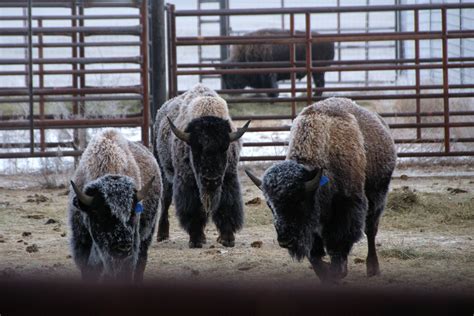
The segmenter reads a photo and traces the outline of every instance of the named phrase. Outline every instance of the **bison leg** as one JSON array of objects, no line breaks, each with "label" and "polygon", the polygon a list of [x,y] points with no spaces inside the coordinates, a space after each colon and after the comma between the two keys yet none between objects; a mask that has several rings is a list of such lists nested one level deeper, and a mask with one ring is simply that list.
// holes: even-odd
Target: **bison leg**
[{"label": "bison leg", "polygon": [[197,188],[194,181],[175,180],[174,187],[173,197],[176,208],[177,216],[183,229],[187,231],[190,237],[189,244],[189,248],[201,248],[206,241],[204,230],[208,217],[202,207]]},{"label": "bison leg", "polygon": [[241,197],[241,191],[240,184],[237,177],[237,174],[226,174],[224,180],[222,188],[221,199],[218,209],[212,214],[212,218],[219,232],[218,242],[227,247],[234,247],[235,243],[235,238],[234,236],[235,232],[241,229],[243,224],[243,205]]},{"label": "bison leg", "polygon": [[365,195],[348,197],[339,195],[334,197],[333,202],[333,206],[329,218],[325,221],[323,229],[323,236],[327,250],[331,258],[330,273],[334,279],[343,279],[347,274],[347,257],[354,243],[358,241],[361,236],[367,209],[367,200]]},{"label": "bison leg", "polygon": [[163,176],[163,190],[161,200],[161,213],[159,221],[157,239],[158,243],[159,242],[169,239],[169,225],[168,212],[172,199],[172,183],[168,182],[167,178]]},{"label": "bison leg", "polygon": [[322,240],[320,236],[315,234],[314,236],[312,250],[311,248],[309,260],[312,266],[314,271],[319,278],[322,283],[326,283],[330,281],[329,268],[329,264],[323,261],[322,259],[325,255],[324,245]]},{"label": "bison leg", "polygon": [[135,269],[134,276],[134,280],[136,283],[140,283],[143,281],[143,277],[147,261],[148,253],[148,249],[151,243],[152,239],[152,235],[149,236],[149,237],[142,241],[141,241],[139,250],[138,259]]},{"label": "bison leg", "polygon": [[[262,84],[262,88],[265,88],[278,89],[277,76],[277,74],[265,74],[260,76],[263,78],[261,80]],[[277,92],[271,92],[266,94],[268,95],[266,96],[273,98],[275,98],[279,96],[279,93]]]},{"label": "bison leg", "polygon": [[367,194],[369,201],[369,208],[367,214],[366,220],[365,231],[367,237],[368,245],[368,253],[366,262],[367,274],[368,277],[379,275],[380,271],[378,259],[376,251],[375,239],[378,232],[378,228],[380,217],[383,212],[385,204],[386,195],[388,191],[388,180],[386,185],[381,185],[378,189],[379,191],[381,186],[383,191],[374,192],[367,187]]},{"label": "bison leg", "polygon": [[72,255],[73,259],[81,272],[81,276],[84,281],[97,281],[99,278],[102,271],[101,265],[91,265],[89,261],[91,253],[93,242],[88,231],[84,225],[83,226],[82,217],[80,211],[76,211],[71,215],[70,224],[72,229],[71,240],[70,240]]},{"label": "bison leg", "polygon": [[[313,78],[315,86],[315,88],[324,88],[325,86],[325,73],[323,72],[314,72],[313,74]],[[322,96],[322,91],[317,89],[316,90],[314,95],[320,97],[318,96]]]}]

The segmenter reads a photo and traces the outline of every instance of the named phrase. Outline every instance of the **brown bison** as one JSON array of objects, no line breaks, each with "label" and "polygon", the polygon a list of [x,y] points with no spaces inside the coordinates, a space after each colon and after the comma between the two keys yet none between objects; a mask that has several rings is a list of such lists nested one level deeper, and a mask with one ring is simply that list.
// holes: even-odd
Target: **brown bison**
[{"label": "brown bison", "polygon": [[[269,62],[273,61],[277,62],[286,61],[290,61],[290,46],[286,44],[259,44],[241,44],[231,46],[230,57],[225,62],[239,63],[256,62]],[[223,74],[223,89],[244,89],[245,87],[260,88],[278,88],[278,81],[290,79],[291,73],[263,73],[253,74]],[[330,42],[312,43],[312,61],[327,61],[329,62],[320,66],[328,65],[330,61],[334,59],[334,43]],[[266,36],[289,35],[289,30],[267,29],[263,29],[247,33],[243,36]],[[295,61],[300,62],[306,60],[306,51],[305,44],[301,43],[296,45],[295,50]],[[324,88],[325,84],[325,72],[312,72],[313,78],[316,87]],[[297,72],[295,78],[300,79],[306,76],[307,72]],[[268,93],[268,97],[277,97],[279,93]],[[304,31],[296,31],[295,35],[305,35]],[[322,96],[322,91],[316,91],[315,95]],[[312,32],[313,37],[318,35],[318,33]]]}]

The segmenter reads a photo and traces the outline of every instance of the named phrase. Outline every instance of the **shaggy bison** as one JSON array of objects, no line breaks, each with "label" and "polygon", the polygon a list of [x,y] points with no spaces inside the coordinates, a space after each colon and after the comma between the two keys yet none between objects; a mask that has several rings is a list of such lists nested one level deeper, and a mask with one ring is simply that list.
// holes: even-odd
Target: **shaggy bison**
[{"label": "shaggy bison", "polygon": [[211,216],[220,234],[218,240],[223,246],[234,247],[234,233],[243,226],[243,211],[240,185],[237,172],[237,167],[241,145],[239,139],[247,129],[249,122],[242,128],[236,129],[230,119],[226,102],[212,90],[202,85],[198,85],[181,95],[166,102],[157,113],[154,128],[156,137],[155,154],[163,173],[163,191],[162,210],[158,230],[158,242],[169,237],[168,209],[173,198],[180,223],[190,236],[189,244],[190,248],[200,248],[206,241],[204,229],[209,216]]},{"label": "shaggy bison", "polygon": [[[288,249],[291,256],[299,260],[307,256],[316,273],[323,282],[341,279],[347,275],[347,257],[354,243],[361,237],[364,224],[368,242],[367,271],[368,276],[379,274],[379,265],[376,252],[375,241],[380,217],[383,211],[390,181],[396,162],[394,143],[387,126],[380,117],[360,107],[350,100],[342,98],[330,98],[312,105],[304,109],[295,120],[291,130],[289,149],[286,160],[273,166],[267,170],[261,180],[247,170],[247,174],[263,192],[272,212],[280,246]],[[322,261],[327,251],[331,259],[330,265]]]},{"label": "shaggy bison", "polygon": [[74,261],[81,271],[83,280],[97,281],[101,276],[105,279],[134,280],[138,282],[142,280],[147,258],[147,254],[156,223],[161,191],[161,177],[159,168],[152,154],[144,146],[127,140],[116,130],[108,129],[91,140],[84,152],[71,182],[68,209],[71,232],[71,248]]},{"label": "shaggy bison", "polygon": [[[290,48],[288,44],[241,44],[231,46],[230,53],[230,57],[225,62],[239,63],[254,62],[290,61]],[[278,88],[278,81],[290,79],[290,73],[267,73],[255,74],[222,74],[224,89],[244,89],[245,87],[260,88]],[[328,42],[312,43],[312,61],[330,61],[334,59],[334,43]],[[268,29],[264,29],[247,33],[243,36],[265,36],[286,35],[290,34],[288,30]],[[305,44],[297,44],[295,47],[295,61],[306,61],[306,51]],[[325,84],[325,72],[313,72],[313,79],[316,87],[324,88]],[[306,72],[300,72],[296,74],[296,78],[300,79],[306,76]],[[268,93],[268,97],[277,97],[279,93]],[[301,31],[296,31],[295,35],[303,35],[306,33]],[[315,94],[320,97],[323,93],[319,91]],[[314,37],[319,33],[313,32]],[[328,65],[328,63],[320,66]]]}]

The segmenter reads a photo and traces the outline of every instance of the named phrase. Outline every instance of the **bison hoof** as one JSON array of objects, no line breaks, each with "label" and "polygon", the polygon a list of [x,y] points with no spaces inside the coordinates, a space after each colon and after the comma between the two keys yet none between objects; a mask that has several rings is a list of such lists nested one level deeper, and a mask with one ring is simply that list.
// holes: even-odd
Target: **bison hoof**
[{"label": "bison hoof", "polygon": [[380,275],[380,272],[378,260],[372,261],[374,260],[367,260],[367,267],[366,265],[367,271],[367,277],[371,277]]},{"label": "bison hoof", "polygon": [[161,242],[169,239],[169,234],[160,234],[160,232],[157,236],[157,242]]},{"label": "bison hoof", "polygon": [[200,237],[196,238],[190,238],[189,245],[190,248],[202,248],[204,243],[206,243],[206,239],[205,235],[201,235]]},{"label": "bison hoof", "polygon": [[202,248],[203,246],[203,245],[202,241],[189,241],[189,248]]},{"label": "bison hoof", "polygon": [[228,238],[224,238],[220,236],[217,238],[217,242],[221,244],[226,247],[234,247],[235,245],[235,240],[233,236]]}]

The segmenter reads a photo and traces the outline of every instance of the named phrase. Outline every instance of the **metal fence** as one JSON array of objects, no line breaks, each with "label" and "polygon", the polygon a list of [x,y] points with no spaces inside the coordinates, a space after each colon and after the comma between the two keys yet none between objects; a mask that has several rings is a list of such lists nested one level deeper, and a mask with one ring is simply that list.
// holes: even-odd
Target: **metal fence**
[{"label": "metal fence", "polygon": [[[85,144],[84,128],[119,127],[141,127],[141,139],[146,146],[149,141],[148,38],[147,25],[148,13],[147,0],[122,0],[106,1],[84,0],[54,0],[24,1],[1,1],[0,6],[3,12],[0,16],[0,77],[5,83],[6,77],[19,84],[0,87],[0,131],[29,130],[29,142],[5,141],[0,144],[0,158],[44,157],[57,156],[79,156]],[[139,105],[136,113],[123,116],[112,115],[107,107],[122,102],[131,102]],[[47,132],[55,129],[74,129],[71,139],[61,142],[48,140]],[[125,75],[133,79],[125,84],[118,84],[106,78],[114,75]],[[91,49],[100,49],[112,53],[92,57]],[[49,108],[61,103],[65,109],[61,115]],[[91,106],[101,108],[100,114],[91,114],[86,110]],[[116,8],[127,8],[128,14],[116,14]],[[19,107],[24,107],[24,113],[18,114]],[[100,81],[94,80],[94,76],[102,76]],[[50,11],[55,14],[42,14]]]},{"label": "metal fence", "polygon": [[[309,104],[332,95],[344,96],[354,100],[383,102],[390,100],[413,100],[413,107],[409,109],[378,111],[381,116],[385,117],[394,133],[399,157],[474,156],[474,110],[470,106],[454,108],[454,100],[474,97],[474,82],[449,83],[449,69],[474,68],[474,56],[451,57],[448,53],[449,41],[474,38],[474,30],[447,29],[448,12],[474,9],[474,3],[459,4],[399,5],[370,6],[264,9],[192,10],[176,10],[174,5],[167,5],[169,98],[184,92],[178,88],[178,77],[217,74],[291,73],[291,88],[273,89],[218,90],[218,93],[230,95],[227,99],[229,105],[254,103],[265,104],[289,103],[290,113],[286,115],[237,115],[232,118],[237,121],[246,120],[261,121],[294,119],[299,103]],[[177,37],[176,30],[181,27],[180,18],[201,16],[264,16],[289,15],[290,36],[217,36]],[[409,31],[319,34],[315,36],[311,32],[311,16],[321,14],[340,14],[358,12],[390,12],[408,11],[413,21],[413,29]],[[180,47],[193,46],[251,44],[257,43],[289,44],[291,59],[287,62],[211,63],[182,63],[177,51]],[[311,42],[335,42],[362,42],[373,43],[391,41],[413,43],[413,57],[402,57],[395,59],[358,60],[334,60],[331,66],[325,66],[311,61]],[[324,93],[323,97],[314,96],[311,74],[315,71],[338,72],[369,71],[402,71],[408,73],[410,83],[406,84],[391,83],[384,85],[358,86],[329,86],[318,90]],[[420,30],[419,16],[424,11],[435,12],[441,16],[441,29],[428,31]],[[441,57],[421,58],[420,41],[441,41]],[[422,83],[421,72],[434,69],[442,72],[442,83]],[[289,124],[266,126],[251,127],[250,132],[289,131]],[[243,142],[245,147],[286,146],[287,141]],[[286,93],[286,96],[277,98],[234,96],[238,94],[270,92]],[[306,48],[306,61],[295,61],[295,44],[304,44]],[[282,155],[243,156],[241,160],[282,160]],[[295,19],[299,15],[305,19],[305,35],[296,35],[295,30]],[[306,86],[301,88],[296,87],[296,72],[307,72]],[[440,104],[440,108],[424,106],[424,101]]]}]

